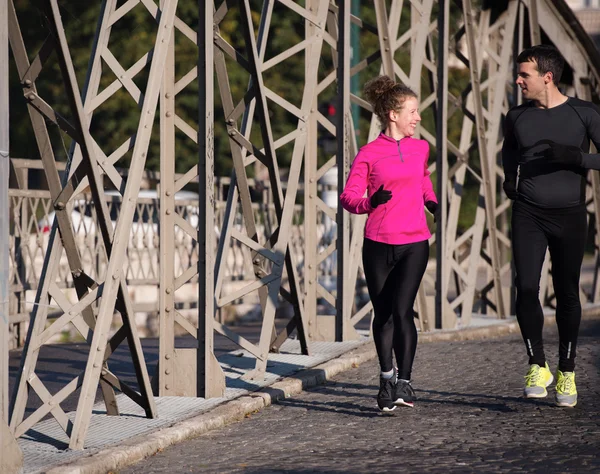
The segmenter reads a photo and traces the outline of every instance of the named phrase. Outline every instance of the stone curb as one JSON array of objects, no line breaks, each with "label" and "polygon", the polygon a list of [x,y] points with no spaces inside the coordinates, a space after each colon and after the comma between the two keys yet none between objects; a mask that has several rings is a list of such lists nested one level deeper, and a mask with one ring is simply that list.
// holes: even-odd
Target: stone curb
[{"label": "stone curb", "polygon": [[[190,439],[244,418],[282,399],[288,398],[301,392],[306,389],[323,383],[340,373],[368,361],[377,356],[370,340],[336,358],[309,369],[303,370],[296,375],[287,377],[268,386],[220,405],[210,411],[176,423],[170,427],[161,429],[146,435],[141,435],[117,446],[109,447],[84,458],[78,459],[55,467],[45,472],[49,474],[98,474],[118,470],[138,462],[165,449],[173,444]],[[501,337],[520,332],[516,321],[506,322],[483,327],[419,334],[419,343],[463,341]],[[600,305],[583,309],[584,319],[600,319]],[[546,314],[545,323],[551,325],[554,321],[554,314]]]}]

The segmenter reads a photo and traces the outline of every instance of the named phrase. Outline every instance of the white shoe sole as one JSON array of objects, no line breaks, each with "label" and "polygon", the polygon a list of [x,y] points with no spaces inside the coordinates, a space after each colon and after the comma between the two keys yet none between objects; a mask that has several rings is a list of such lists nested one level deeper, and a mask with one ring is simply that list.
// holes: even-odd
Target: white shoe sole
[{"label": "white shoe sole", "polygon": [[577,402],[577,399],[575,402],[571,403],[564,402],[560,402],[556,401],[556,405],[559,407],[569,407],[571,408],[576,406]]},{"label": "white shoe sole", "polygon": [[414,402],[406,402],[401,398],[399,398],[393,403],[397,406],[401,406],[414,407]]}]

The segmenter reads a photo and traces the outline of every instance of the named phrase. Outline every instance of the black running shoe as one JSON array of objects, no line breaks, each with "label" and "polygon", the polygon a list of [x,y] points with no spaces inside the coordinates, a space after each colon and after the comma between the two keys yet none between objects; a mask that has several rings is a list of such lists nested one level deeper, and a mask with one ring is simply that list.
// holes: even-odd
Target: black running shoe
[{"label": "black running shoe", "polygon": [[395,385],[394,400],[394,404],[398,406],[403,406],[414,407],[414,402],[416,398],[414,390],[409,382],[403,380],[399,380]]},{"label": "black running shoe", "polygon": [[392,411],[397,407],[394,403],[394,399],[396,383],[396,373],[394,370],[394,375],[388,379],[380,377],[380,388],[377,397],[377,403],[380,410],[386,412]]}]

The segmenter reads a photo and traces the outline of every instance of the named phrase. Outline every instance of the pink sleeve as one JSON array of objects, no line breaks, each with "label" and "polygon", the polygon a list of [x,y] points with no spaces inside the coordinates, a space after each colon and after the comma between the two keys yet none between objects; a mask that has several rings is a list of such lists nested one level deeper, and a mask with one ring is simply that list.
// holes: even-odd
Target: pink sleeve
[{"label": "pink sleeve", "polygon": [[368,186],[369,172],[369,165],[361,152],[359,152],[352,165],[345,188],[340,196],[340,202],[343,208],[349,212],[355,214],[363,214],[371,212],[373,209],[370,204],[370,197],[363,197]]},{"label": "pink sleeve", "polygon": [[430,173],[428,169],[429,147],[428,143],[426,142],[426,157],[424,161],[424,175],[422,183],[422,186],[424,202],[433,201],[437,203],[438,201],[434,191],[433,190],[433,186],[430,177]]}]

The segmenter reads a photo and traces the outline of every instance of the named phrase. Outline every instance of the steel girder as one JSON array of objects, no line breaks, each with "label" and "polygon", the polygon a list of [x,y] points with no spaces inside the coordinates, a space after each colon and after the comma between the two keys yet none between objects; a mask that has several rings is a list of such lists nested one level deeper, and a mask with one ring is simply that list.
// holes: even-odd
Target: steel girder
[{"label": "steel girder", "polygon": [[[148,417],[156,417],[156,409],[122,269],[123,262],[145,162],[160,85],[160,74],[166,57],[177,1],[170,1],[160,16],[147,87],[143,96],[108,50],[109,29],[123,11],[116,11],[116,1],[104,2],[84,98],[80,94],[56,0],[51,0],[45,3],[45,12],[51,34],[35,60],[30,64],[19,29],[16,13],[12,4],[9,13],[9,31],[11,44],[24,90],[56,212],[39,288],[26,342],[12,406],[10,427],[18,438],[47,414],[52,414],[70,438],[69,446],[74,449],[83,449],[98,385],[102,388],[108,414],[118,415],[114,387],[123,392],[144,408]],[[108,158],[89,133],[90,118],[99,102],[97,92],[101,72],[100,63],[101,58],[112,68],[142,107],[137,136]],[[37,359],[42,345],[69,323],[73,324],[91,346],[85,371],[52,396],[35,373]],[[68,210],[70,200],[86,185],[90,186],[95,206],[99,205],[98,222],[108,260],[104,274],[96,282],[83,272]],[[72,116],[71,123],[59,115],[35,92],[35,80],[53,49],[57,54]],[[44,118],[56,124],[75,141],[70,154],[71,163],[65,182],[60,182]],[[139,386],[139,393],[124,384],[108,369],[107,360],[125,338],[128,342]],[[104,191],[100,167],[123,194],[123,205],[114,230],[103,196]],[[57,267],[64,249],[80,301],[73,304],[55,283]],[[133,146],[129,179],[125,184],[114,170],[111,159],[115,160]],[[61,401],[81,387],[74,423],[69,420],[60,406]],[[24,417],[30,389],[34,390],[43,404],[29,416]],[[48,303],[52,300],[64,314],[47,326]],[[115,310],[121,314],[123,325],[111,338],[109,334]],[[98,300],[97,315],[91,305]],[[158,11],[155,7],[154,16],[158,19]]]}]

